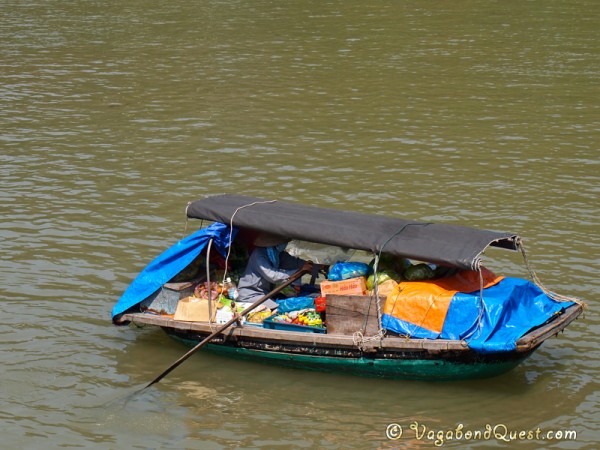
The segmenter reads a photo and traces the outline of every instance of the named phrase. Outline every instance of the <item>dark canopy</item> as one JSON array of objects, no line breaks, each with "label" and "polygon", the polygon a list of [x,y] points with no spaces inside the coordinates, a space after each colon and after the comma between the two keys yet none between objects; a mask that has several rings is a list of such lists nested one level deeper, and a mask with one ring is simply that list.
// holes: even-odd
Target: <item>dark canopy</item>
[{"label": "dark canopy", "polygon": [[489,246],[516,250],[518,235],[451,225],[423,222],[323,208],[237,195],[220,195],[193,202],[188,205],[187,217],[229,224],[244,229],[267,232],[295,239],[373,252],[383,252],[412,259],[474,270],[479,268],[482,252]]}]

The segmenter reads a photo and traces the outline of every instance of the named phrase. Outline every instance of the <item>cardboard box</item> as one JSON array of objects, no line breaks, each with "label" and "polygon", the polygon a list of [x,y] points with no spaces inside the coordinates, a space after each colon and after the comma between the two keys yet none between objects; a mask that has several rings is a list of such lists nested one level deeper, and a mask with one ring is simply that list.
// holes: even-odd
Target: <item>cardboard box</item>
[{"label": "cardboard box", "polygon": [[366,291],[366,281],[365,277],[358,277],[340,281],[334,281],[324,280],[320,285],[322,297],[328,294],[349,295],[365,295]]},{"label": "cardboard box", "polygon": [[[175,320],[201,322],[209,322],[209,305],[208,300],[196,298],[197,297],[186,297],[178,302],[174,317]],[[212,317],[211,321],[214,321],[217,309],[217,302],[212,301]]]}]

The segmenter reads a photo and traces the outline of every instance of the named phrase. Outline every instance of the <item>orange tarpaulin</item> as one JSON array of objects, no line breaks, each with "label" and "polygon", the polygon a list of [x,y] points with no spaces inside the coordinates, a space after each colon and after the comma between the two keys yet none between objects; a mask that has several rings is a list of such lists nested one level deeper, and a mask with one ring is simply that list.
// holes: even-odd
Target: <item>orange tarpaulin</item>
[{"label": "orange tarpaulin", "polygon": [[[451,300],[457,292],[471,293],[480,289],[480,281],[479,272],[465,270],[451,276],[434,280],[411,282],[400,282],[388,296],[384,308],[384,313],[438,333],[441,333]],[[482,267],[483,289],[492,286],[503,280],[504,276],[497,276],[487,269]]]}]

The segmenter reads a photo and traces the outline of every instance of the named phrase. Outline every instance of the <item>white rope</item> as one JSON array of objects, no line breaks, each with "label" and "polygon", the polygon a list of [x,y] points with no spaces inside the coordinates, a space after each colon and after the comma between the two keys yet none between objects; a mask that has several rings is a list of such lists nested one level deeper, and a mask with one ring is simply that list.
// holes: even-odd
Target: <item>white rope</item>
[{"label": "white rope", "polygon": [[188,209],[192,202],[188,202],[185,209],[185,216],[186,220],[185,221],[185,225],[184,229],[183,236],[186,236],[187,234],[187,230],[188,226],[189,218],[187,214]]},{"label": "white rope", "polygon": [[[375,255],[375,261],[373,266],[374,286],[374,292],[376,303],[378,330],[377,336],[383,337],[384,331],[382,325],[382,319],[381,308],[378,289],[378,266],[380,257],[380,253]],[[366,325],[365,328],[366,331]]]},{"label": "white rope", "polygon": [[[432,224],[428,222],[421,223],[409,223],[404,225],[391,235],[388,238],[383,244],[380,249],[375,255],[374,272],[374,281],[377,311],[378,325],[378,333],[372,338],[382,340],[385,336],[386,330],[383,330],[381,309],[378,292],[378,276],[377,272],[379,259],[386,245],[395,237],[404,231],[409,226],[427,226]],[[407,339],[410,339],[411,335],[407,335]],[[433,301],[428,310],[433,306]]]},{"label": "white rope", "polygon": [[[420,323],[419,324],[413,323],[414,327],[412,329],[413,331],[408,333],[405,337],[406,337],[406,341],[411,339],[414,332],[416,332],[418,328],[423,328],[422,326],[426,319],[429,312],[434,305],[438,297],[433,297],[432,295],[429,305],[423,315]],[[394,307],[396,302],[401,291],[400,289],[399,291],[394,302]]]},{"label": "white rope", "polygon": [[480,305],[479,314],[477,320],[477,324],[475,328],[468,334],[461,339],[462,343],[467,343],[467,347],[468,345],[467,341],[478,329],[480,333],[482,329],[482,320],[485,310],[486,306],[483,298],[484,284],[483,275],[481,266],[478,266],[478,272],[480,285],[479,290],[479,299]]},{"label": "white rope", "polygon": [[[484,314],[485,308],[485,303],[483,299],[483,287],[484,287],[482,270],[480,266],[478,269],[480,285],[479,293],[480,303],[481,307],[479,311],[479,315],[477,321],[477,325],[467,336],[463,337],[462,341],[464,342],[475,333],[475,331],[482,329],[482,319]],[[421,320],[418,324],[414,322],[412,330],[405,335],[406,340],[410,340],[418,328],[424,328],[422,326],[426,319],[429,312],[434,306],[439,297],[434,297],[432,296],[429,304],[427,308],[423,314]],[[401,291],[400,289],[394,301],[394,305],[396,301],[397,301]]]},{"label": "white rope", "polygon": [[[270,200],[266,201],[255,202],[238,207],[234,212],[231,217],[229,225],[230,225],[228,249],[225,261],[225,267],[222,282],[223,286],[227,277],[228,266],[228,262],[231,251],[231,246],[233,238],[233,221],[235,216],[241,209],[259,204],[268,203],[273,203],[278,200]],[[210,304],[210,296],[211,291],[208,258],[209,259],[210,250],[213,239],[211,237],[207,251],[207,279],[209,296],[209,307],[213,305]],[[184,235],[187,231],[188,222],[189,218],[187,214],[188,209],[192,202],[188,202],[185,209],[186,219]],[[209,317],[209,323],[212,331],[214,331],[212,321],[212,317]]]},{"label": "white rope", "polygon": [[222,284],[224,284],[227,277],[228,263],[231,251],[231,246],[233,238],[233,221],[236,214],[242,209],[253,206],[259,204],[275,203],[278,200],[268,200],[266,201],[259,201],[246,204],[237,208],[232,215],[230,219],[230,233],[229,238],[228,249],[225,261],[225,268],[223,277]]},{"label": "white rope", "polygon": [[365,337],[361,331],[354,332],[352,336],[354,345],[361,351],[365,350],[363,345],[369,342],[380,341],[385,337],[385,330],[381,330],[376,334],[369,337]]},{"label": "white rope", "polygon": [[521,252],[527,269],[535,285],[539,287],[547,296],[556,301],[561,302],[574,302],[586,308],[587,304],[580,299],[575,297],[567,296],[553,292],[548,289],[544,286],[531,265],[527,256],[523,243],[520,238],[517,242],[517,246]]},{"label": "white rope", "polygon": [[371,336],[365,337],[361,330],[354,332],[352,336],[354,345],[361,351],[363,351],[365,343],[377,341],[381,342],[385,336],[386,332],[382,326],[382,322],[381,307],[378,293],[377,270],[378,270],[379,254],[375,254],[375,262],[373,266],[374,276],[374,292],[370,295],[369,306],[363,320],[363,328],[366,332],[370,309],[373,296],[375,296],[377,319],[378,329],[377,333]]}]

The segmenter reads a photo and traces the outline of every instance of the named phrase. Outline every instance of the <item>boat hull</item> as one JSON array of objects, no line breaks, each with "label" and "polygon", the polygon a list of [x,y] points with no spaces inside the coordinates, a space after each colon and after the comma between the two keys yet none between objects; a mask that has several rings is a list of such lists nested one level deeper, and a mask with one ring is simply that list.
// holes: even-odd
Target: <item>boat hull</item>
[{"label": "boat hull", "polygon": [[[437,355],[433,358],[420,352],[407,352],[402,357],[388,358],[376,356],[330,356],[295,353],[291,351],[275,351],[221,344],[209,344],[204,348],[209,352],[223,356],[293,368],[323,372],[347,373],[351,375],[378,378],[438,381],[450,381],[487,378],[505,373],[513,369],[527,358],[533,351],[525,353],[512,352],[488,357],[477,355],[473,359],[463,354],[457,355],[453,352]],[[202,340],[183,336],[171,330],[165,330],[169,336],[189,346],[197,345]]]},{"label": "boat hull", "polygon": [[[379,378],[449,381],[493,377],[512,370],[540,347],[543,342],[561,331],[580,315],[583,309],[582,305],[574,304],[563,313],[554,317],[544,325],[532,330],[516,342],[515,350],[491,353],[481,353],[472,349],[463,341],[416,339],[408,339],[391,333],[380,340],[374,338],[358,340],[356,335],[325,334],[275,330],[252,326],[232,326],[219,332],[203,349],[220,355],[308,370],[343,373]],[[167,316],[144,313],[128,313],[123,316],[124,321],[142,325],[152,325],[160,327],[171,337],[189,346],[195,346],[215,331],[215,324],[179,321]]]}]

